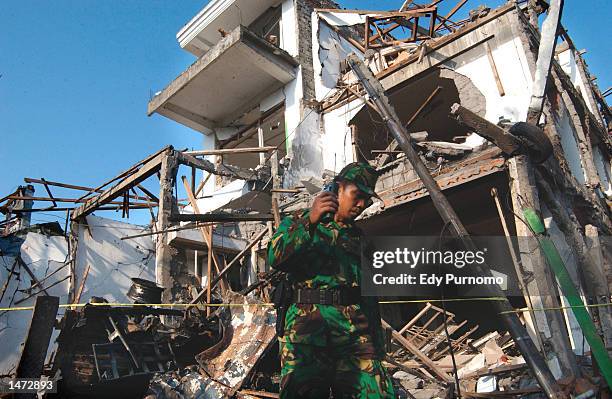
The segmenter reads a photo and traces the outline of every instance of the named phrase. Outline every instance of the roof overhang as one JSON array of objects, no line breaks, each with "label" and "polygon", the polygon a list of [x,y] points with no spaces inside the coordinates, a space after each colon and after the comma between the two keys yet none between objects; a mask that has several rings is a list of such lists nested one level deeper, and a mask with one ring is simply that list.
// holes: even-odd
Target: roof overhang
[{"label": "roof overhang", "polygon": [[282,2],[279,0],[212,0],[178,32],[176,36],[180,46],[186,50],[199,57],[212,48],[220,39],[220,30],[228,32],[232,30],[239,25],[249,26],[252,22],[269,8]]},{"label": "roof overhang", "polygon": [[[498,147],[493,147],[482,151],[474,153],[462,159],[450,163],[433,176],[440,188],[444,190],[481,178],[485,176],[505,170],[505,158]],[[389,209],[396,206],[404,204],[429,195],[421,180],[417,178],[409,181],[405,181],[388,188],[376,190],[379,195],[385,203],[385,209]],[[405,158],[401,162],[408,162]]]},{"label": "roof overhang", "polygon": [[283,50],[261,38],[242,26],[238,26],[159,93],[148,104],[148,115],[158,113],[201,132],[208,132],[212,129],[224,126],[257,104],[266,97],[294,79],[298,62]]}]

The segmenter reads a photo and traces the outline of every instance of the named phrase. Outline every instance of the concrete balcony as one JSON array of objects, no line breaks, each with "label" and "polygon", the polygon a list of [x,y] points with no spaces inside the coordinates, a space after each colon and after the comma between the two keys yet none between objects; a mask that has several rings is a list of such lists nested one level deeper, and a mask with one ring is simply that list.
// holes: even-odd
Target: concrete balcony
[{"label": "concrete balcony", "polygon": [[176,36],[180,46],[191,53],[199,57],[208,51],[218,43],[221,37],[219,31],[231,31],[239,25],[248,26],[253,22],[271,7],[277,6],[282,2],[279,0],[212,0],[178,32]]},{"label": "concrete balcony", "polygon": [[195,62],[148,103],[148,116],[157,113],[204,133],[208,133],[212,129],[225,126],[296,77],[298,62],[286,52],[258,36],[243,26],[238,26]]}]

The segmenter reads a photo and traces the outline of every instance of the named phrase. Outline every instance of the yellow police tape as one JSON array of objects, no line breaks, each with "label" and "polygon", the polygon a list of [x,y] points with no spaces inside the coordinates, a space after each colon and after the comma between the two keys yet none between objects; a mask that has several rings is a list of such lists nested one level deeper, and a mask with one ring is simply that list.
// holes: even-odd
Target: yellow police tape
[{"label": "yellow police tape", "polygon": [[[216,303],[210,304],[200,303],[196,304],[174,303],[167,303],[157,304],[153,303],[149,304],[133,303],[81,303],[79,304],[60,304],[59,308],[74,308],[83,307],[87,305],[94,306],[134,307],[140,306],[147,307],[211,307],[234,306],[256,305],[261,306],[273,306],[273,303],[254,303],[250,304],[240,303]],[[504,300],[504,298],[494,297],[483,297],[481,298],[465,298],[443,299],[404,300],[398,301],[379,301],[379,304],[399,304],[416,303],[439,302],[479,301],[495,301]],[[0,311],[10,311],[33,310],[35,306],[27,306],[25,307],[16,307],[0,308]]]},{"label": "yellow police tape", "polygon": [[[561,310],[575,308],[580,308],[584,307],[591,308],[597,307],[612,306],[612,301],[611,303],[595,304],[584,305],[572,306],[552,307],[536,309],[533,309],[533,311],[542,311],[557,310]],[[520,313],[529,312],[532,310],[526,309],[518,309],[516,310],[501,312],[498,314]]]},{"label": "yellow police tape", "polygon": [[[147,307],[207,307],[238,306],[252,305],[265,306],[273,306],[272,303],[247,304],[243,303],[223,303],[205,304],[201,303],[197,304],[170,303],[156,304],[115,303],[114,303],[81,303],[77,304],[62,304],[58,306],[61,308],[74,308],[83,307],[87,305],[92,306],[136,307],[140,306]],[[440,302],[454,302],[477,301],[503,301],[507,298],[499,297],[480,297],[478,298],[460,298],[438,299],[408,300],[384,301],[379,301],[379,304],[404,304],[417,303]],[[0,312],[11,311],[33,310],[35,306],[27,306],[25,307],[14,307],[0,308]],[[562,310],[571,308],[574,306],[564,306],[562,307],[554,307],[535,309],[533,311]],[[528,309],[519,309],[515,310],[502,312],[498,314],[520,313],[532,311]],[[585,305],[585,307],[595,307],[612,306],[612,303]]]}]

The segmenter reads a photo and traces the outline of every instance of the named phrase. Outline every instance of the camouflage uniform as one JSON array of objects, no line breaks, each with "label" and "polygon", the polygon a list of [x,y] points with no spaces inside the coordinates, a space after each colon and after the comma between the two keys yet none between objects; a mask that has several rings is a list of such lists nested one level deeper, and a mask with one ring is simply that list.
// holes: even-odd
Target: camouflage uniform
[{"label": "camouflage uniform", "polygon": [[[385,368],[381,365],[381,359],[384,354],[382,332],[377,299],[372,297],[361,297],[360,303],[352,305],[291,304],[286,314],[285,335],[280,338],[281,372],[281,398],[328,398],[330,387],[335,398],[394,398],[393,387]],[[323,220],[313,227],[309,220],[309,211],[300,211],[285,218],[272,238],[268,250],[269,263],[274,268],[287,272],[294,289],[303,288],[328,289],[342,287],[358,287],[360,283],[360,230],[352,224],[339,223],[333,220]],[[358,184],[359,188],[372,196],[373,191],[364,187]]]}]

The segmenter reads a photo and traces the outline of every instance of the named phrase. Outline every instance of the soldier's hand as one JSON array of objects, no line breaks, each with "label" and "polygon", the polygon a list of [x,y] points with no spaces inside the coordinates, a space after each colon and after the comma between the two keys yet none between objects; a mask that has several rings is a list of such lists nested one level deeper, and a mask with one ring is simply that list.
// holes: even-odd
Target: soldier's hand
[{"label": "soldier's hand", "polygon": [[325,191],[327,192],[321,192],[314,200],[310,213],[309,217],[312,224],[317,224],[326,213],[335,213],[338,208],[338,202],[337,195],[334,193]]}]

